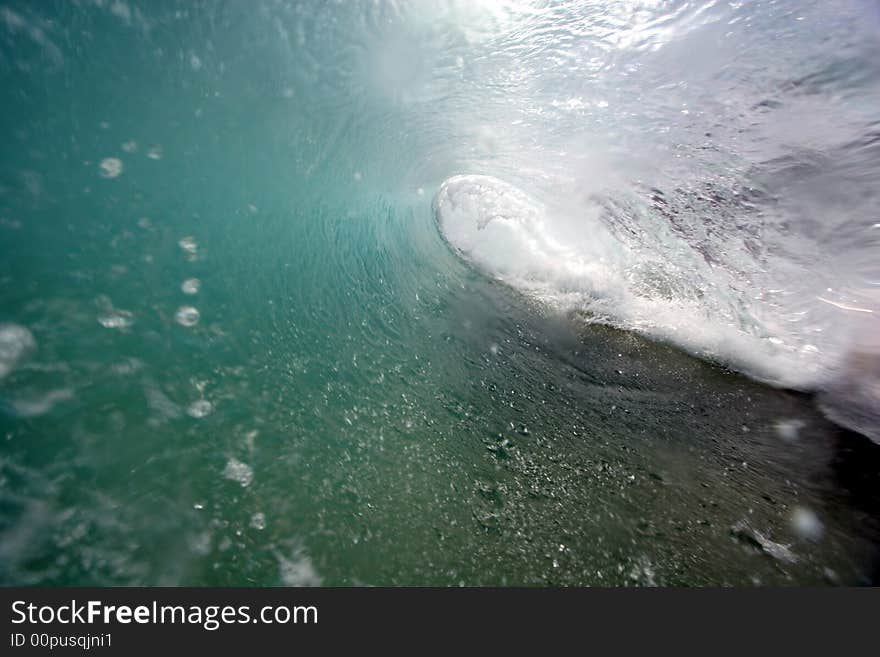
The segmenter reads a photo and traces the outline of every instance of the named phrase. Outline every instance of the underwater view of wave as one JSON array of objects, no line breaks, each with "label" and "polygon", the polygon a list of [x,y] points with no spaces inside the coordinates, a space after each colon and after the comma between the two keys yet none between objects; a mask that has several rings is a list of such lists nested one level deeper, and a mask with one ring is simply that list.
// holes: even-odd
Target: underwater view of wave
[{"label": "underwater view of wave", "polygon": [[747,2],[486,0],[181,2],[167,0],[0,1],[0,437],[0,583],[34,585],[760,585],[873,584],[880,575],[880,6],[868,0]]}]

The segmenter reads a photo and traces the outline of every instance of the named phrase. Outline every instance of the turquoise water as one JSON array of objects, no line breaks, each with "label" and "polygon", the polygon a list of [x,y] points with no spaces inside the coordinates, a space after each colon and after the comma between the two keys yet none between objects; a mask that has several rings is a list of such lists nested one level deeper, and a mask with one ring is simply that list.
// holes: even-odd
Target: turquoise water
[{"label": "turquoise water", "polygon": [[[831,342],[775,329],[766,308],[745,310],[744,292],[761,286],[743,243],[783,240],[751,229],[773,222],[736,191],[754,189],[745,148],[731,154],[720,136],[704,206],[686,182],[705,170],[701,159],[661,169],[669,204],[680,210],[682,231],[656,231],[659,202],[637,205],[650,166],[619,170],[619,152],[589,161],[591,134],[673,161],[667,144],[637,142],[634,93],[654,77],[624,83],[614,67],[650,68],[654,51],[636,39],[628,50],[580,47],[629,34],[627,25],[715,25],[700,11],[664,5],[657,17],[588,3],[582,7],[286,3],[0,3],[0,136],[0,366],[0,581],[5,584],[158,585],[708,585],[868,583],[877,576],[879,454],[875,444],[826,420],[812,397],[827,361],[790,359],[833,353]],[[613,315],[630,295],[590,306],[581,283],[498,277],[470,263],[438,229],[432,198],[446,178],[463,172],[498,176],[599,222],[598,207],[620,212],[609,230],[649,272],[635,294],[689,303],[650,315],[665,318],[710,297],[694,320],[671,328],[634,311]],[[846,262],[872,265],[876,230],[847,251]],[[786,233],[784,242],[819,272],[813,244]],[[842,326],[864,334],[864,324],[823,316],[809,320],[830,335]],[[851,288],[835,303],[871,303],[873,291]],[[682,113],[653,99],[642,120]],[[735,311],[723,331],[690,331]],[[574,192],[587,178],[590,195],[616,188],[597,203]],[[621,236],[631,232],[660,247],[649,253]],[[818,286],[847,268],[836,266],[809,280]],[[790,312],[803,312],[804,292],[795,286]],[[626,108],[618,115],[580,110],[601,105]],[[784,188],[771,167],[763,186]],[[693,265],[685,249],[714,256]],[[594,224],[576,223],[577,234],[596,235]],[[804,279],[787,261],[781,275]],[[624,256],[605,255],[612,270]]]}]

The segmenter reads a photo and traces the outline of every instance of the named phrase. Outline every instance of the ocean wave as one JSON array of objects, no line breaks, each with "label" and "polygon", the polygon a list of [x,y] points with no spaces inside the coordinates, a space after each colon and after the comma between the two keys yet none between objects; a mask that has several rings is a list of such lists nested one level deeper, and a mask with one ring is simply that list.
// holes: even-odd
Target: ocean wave
[{"label": "ocean wave", "polygon": [[[577,216],[535,199],[513,185],[488,175],[456,175],[444,181],[434,199],[435,217],[443,237],[457,254],[481,271],[556,310],[575,314],[587,322],[601,323],[637,332],[677,345],[687,351],[773,385],[822,392],[823,407],[832,419],[875,438],[879,405],[878,352],[863,338],[840,345],[831,353],[816,346],[813,327],[772,316],[773,307],[759,295],[737,289],[724,267],[708,266],[699,251],[691,250],[689,262],[670,262],[658,257],[646,258],[637,249],[616,239],[603,222],[598,207],[587,207]],[[846,325],[838,330],[849,331],[856,327]]]}]

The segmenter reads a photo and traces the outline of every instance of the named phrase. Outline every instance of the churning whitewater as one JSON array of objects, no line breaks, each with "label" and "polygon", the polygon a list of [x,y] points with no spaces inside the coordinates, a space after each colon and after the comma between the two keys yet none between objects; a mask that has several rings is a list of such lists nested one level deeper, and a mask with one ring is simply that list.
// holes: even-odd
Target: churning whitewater
[{"label": "churning whitewater", "polygon": [[[737,299],[738,290],[719,280],[714,271],[700,266],[698,253],[686,266],[654,260],[643,266],[644,254],[633,253],[607,230],[595,208],[585,207],[582,216],[566,216],[566,209],[549,207],[509,184],[490,176],[458,175],[443,182],[433,202],[438,227],[455,252],[484,273],[563,312],[577,313],[580,318],[646,334],[672,343],[694,354],[724,364],[767,383],[823,393],[824,406],[831,418],[880,441],[880,344],[869,343],[841,318],[832,329],[846,334],[848,340],[824,345],[833,353],[823,353],[814,345],[816,328],[797,324],[786,326],[783,318],[770,316],[766,322],[756,319],[768,310],[747,294]],[[708,288],[721,297],[679,294],[674,291]],[[722,304],[732,297],[737,303],[733,312]],[[693,280],[674,281],[675,276],[693,276]]]}]

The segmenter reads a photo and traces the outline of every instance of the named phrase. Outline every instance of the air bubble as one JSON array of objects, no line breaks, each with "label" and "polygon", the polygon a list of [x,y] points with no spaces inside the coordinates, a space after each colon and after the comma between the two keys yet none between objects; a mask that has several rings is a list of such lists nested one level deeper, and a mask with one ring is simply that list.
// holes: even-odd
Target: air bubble
[{"label": "air bubble", "polygon": [[793,530],[800,538],[811,541],[819,541],[822,537],[824,533],[824,528],[823,524],[815,513],[807,507],[796,507],[793,511],[790,521]]},{"label": "air bubble", "polygon": [[191,306],[181,306],[177,311],[175,315],[175,320],[183,326],[188,327],[194,326],[199,322],[200,316],[199,310]]},{"label": "air bubble", "polygon": [[234,458],[230,458],[227,463],[222,475],[227,479],[238,482],[242,487],[246,487],[250,485],[253,479],[253,470],[249,465]]},{"label": "air bubble", "polygon": [[102,178],[117,178],[123,171],[123,164],[120,159],[111,157],[101,160],[99,167],[99,172]]},{"label": "air bubble", "polygon": [[179,247],[188,253],[192,255],[196,254],[198,250],[198,245],[194,237],[190,236],[185,236],[178,241]]},{"label": "air bubble", "polygon": [[22,326],[14,324],[0,324],[0,380],[10,373],[20,358],[27,352],[35,348],[36,342],[28,329]]},{"label": "air bubble", "polygon": [[133,325],[134,321],[133,315],[130,311],[114,309],[107,313],[99,316],[97,319],[100,324],[106,328],[117,329],[126,329]]},{"label": "air bubble", "polygon": [[190,295],[194,295],[198,293],[200,289],[201,285],[201,281],[197,278],[191,278],[184,281],[181,286],[181,289],[184,294]]},{"label": "air bubble", "polygon": [[211,402],[203,399],[194,402],[187,408],[187,414],[194,418],[199,419],[203,418],[210,414],[213,410],[213,406]]}]

